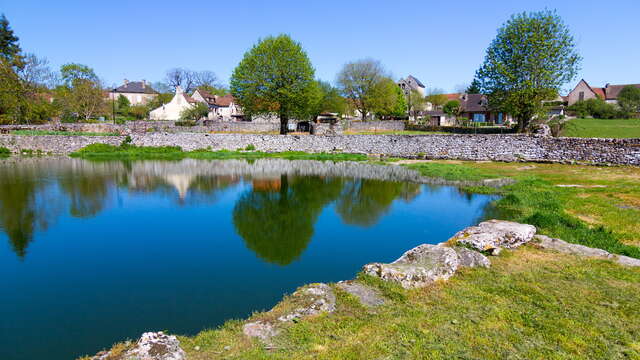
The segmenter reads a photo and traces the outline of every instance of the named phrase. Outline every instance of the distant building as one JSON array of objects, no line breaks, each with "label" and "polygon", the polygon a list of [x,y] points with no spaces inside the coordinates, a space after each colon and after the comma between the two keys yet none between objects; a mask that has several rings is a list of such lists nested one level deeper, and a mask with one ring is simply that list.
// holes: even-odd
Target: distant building
[{"label": "distant building", "polygon": [[415,90],[419,92],[421,96],[425,96],[425,85],[419,80],[410,74],[407,78],[403,79],[402,79],[398,82],[398,86],[400,86],[406,94],[407,93],[411,90]]},{"label": "distant building", "polygon": [[179,120],[182,112],[186,109],[192,108],[197,101],[192,98],[184,93],[181,87],[177,86],[176,89],[175,95],[170,102],[159,107],[151,111],[149,115],[150,120]]},{"label": "distant building", "polygon": [[640,84],[615,85],[611,84],[606,84],[605,87],[592,87],[583,79],[581,79],[573,90],[567,95],[566,99],[569,106],[575,104],[576,102],[583,101],[590,99],[600,98],[608,103],[617,103],[617,99],[620,92],[624,87],[629,85],[640,88]]},{"label": "distant building", "polygon": [[145,105],[159,94],[144,80],[131,82],[125,79],[122,85],[112,90],[108,93],[109,99],[116,99],[121,95],[127,98],[132,105]]},{"label": "distant building", "polygon": [[[444,94],[450,100],[456,100],[460,102],[461,114],[459,117],[463,117],[478,123],[492,123],[496,125],[506,125],[513,121],[512,117],[508,114],[490,109],[487,96],[482,94],[454,93],[456,94]],[[447,115],[441,110],[434,110],[430,111],[426,111],[425,114],[430,125],[437,126],[450,126],[455,125],[456,118]]]},{"label": "distant building", "polygon": [[243,120],[243,115],[242,110],[235,100],[233,96],[229,94],[222,96],[214,95],[202,89],[198,89],[193,93],[192,98],[196,101],[207,104],[209,108],[208,120],[215,120],[224,121]]}]

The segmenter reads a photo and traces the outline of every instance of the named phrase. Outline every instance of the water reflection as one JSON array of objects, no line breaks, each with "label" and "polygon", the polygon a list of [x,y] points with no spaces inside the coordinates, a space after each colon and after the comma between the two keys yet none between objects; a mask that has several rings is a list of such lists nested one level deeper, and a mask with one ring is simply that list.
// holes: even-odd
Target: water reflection
[{"label": "water reflection", "polygon": [[[222,190],[249,184],[238,199],[232,213],[233,224],[247,246],[263,260],[280,265],[287,265],[299,257],[306,248],[314,233],[314,226],[320,213],[328,204],[335,203],[336,212],[345,224],[367,227],[377,224],[397,199],[409,202],[421,192],[422,185],[405,181],[390,181],[396,179],[415,180],[416,174],[404,168],[352,163],[339,163],[308,161],[260,160],[249,162],[241,160],[209,161],[184,160],[177,162],[144,161],[140,162],[92,162],[76,159],[25,159],[11,158],[0,161],[0,228],[6,233],[12,248],[18,257],[23,258],[36,231],[45,231],[63,212],[78,218],[93,218],[106,208],[113,194],[120,190],[144,193],[156,192],[174,199],[179,206],[202,204],[214,205]],[[474,194],[460,192],[470,203]],[[436,191],[441,186],[431,185],[425,189]]]}]

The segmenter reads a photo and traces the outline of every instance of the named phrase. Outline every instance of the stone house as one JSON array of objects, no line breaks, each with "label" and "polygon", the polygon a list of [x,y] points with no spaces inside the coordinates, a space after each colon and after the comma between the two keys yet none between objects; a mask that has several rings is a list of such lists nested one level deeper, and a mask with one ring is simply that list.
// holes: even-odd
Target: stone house
[{"label": "stone house", "polygon": [[182,88],[178,86],[176,89],[175,95],[170,102],[159,107],[151,111],[149,115],[150,120],[179,120],[181,116],[182,111],[189,108],[194,106],[194,104],[198,102],[183,92]]},{"label": "stone house", "polygon": [[[506,125],[513,122],[512,117],[508,114],[490,109],[487,96],[482,94],[465,94],[455,93],[453,94],[444,94],[450,100],[459,100],[461,108],[461,113],[460,117],[466,118],[476,123],[492,123],[496,125]],[[446,114],[440,109],[425,111],[429,124],[433,126],[451,126],[456,125],[456,118]]]},{"label": "stone house", "polygon": [[229,94],[222,96],[214,95],[202,89],[196,89],[191,97],[196,101],[207,104],[209,108],[208,120],[229,121],[240,121],[244,119],[242,109],[235,101],[234,97]]},{"label": "stone house", "polygon": [[127,98],[132,105],[142,105],[146,104],[157,96],[159,94],[144,80],[131,82],[125,79],[122,85],[108,92],[108,96],[109,100],[116,100],[121,95]]},{"label": "stone house", "polygon": [[621,84],[623,85],[606,84],[605,87],[592,87],[583,79],[581,79],[573,90],[567,95],[566,100],[569,106],[574,104],[577,102],[592,99],[599,98],[609,103],[616,104],[619,93],[624,87],[630,85],[640,88],[640,84]]},{"label": "stone house", "polygon": [[402,88],[405,93],[407,93],[412,90],[418,91],[424,98],[425,94],[425,85],[419,80],[413,76],[409,74],[405,79],[401,79],[397,84]]}]

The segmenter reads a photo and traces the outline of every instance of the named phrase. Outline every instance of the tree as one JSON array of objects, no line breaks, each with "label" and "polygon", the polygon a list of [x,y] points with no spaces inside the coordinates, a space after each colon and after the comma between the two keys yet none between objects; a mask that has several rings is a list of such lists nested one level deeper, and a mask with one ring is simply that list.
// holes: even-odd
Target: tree
[{"label": "tree", "polygon": [[409,110],[409,116],[411,117],[413,115],[415,119],[416,112],[424,110],[427,101],[425,97],[418,91],[412,88],[407,95],[407,99]]},{"label": "tree", "polygon": [[318,94],[316,95],[317,99],[310,114],[312,118],[315,118],[322,113],[327,112],[331,113],[344,114],[346,111],[346,101],[340,94],[340,90],[334,87],[328,82],[317,79],[316,84]]},{"label": "tree", "polygon": [[129,114],[135,118],[135,119],[140,120],[144,119],[148,116],[149,112],[147,106],[143,105],[134,105],[129,107]]},{"label": "tree", "polygon": [[443,94],[443,90],[441,89],[433,88],[435,89],[430,89],[427,96],[426,97],[426,101],[432,104],[434,108],[438,109],[442,107],[448,100],[448,98]]},{"label": "tree", "polygon": [[377,100],[375,96],[375,92],[380,90],[380,84],[386,77],[386,72],[379,61],[371,59],[365,59],[345,64],[338,75],[337,80],[343,94],[360,113],[363,121],[366,120],[367,114],[371,112]]},{"label": "tree", "polygon": [[207,116],[209,112],[208,106],[203,103],[199,102],[195,104],[195,105],[183,110],[180,115],[182,120],[194,120],[196,121]]},{"label": "tree", "polygon": [[405,114],[407,110],[406,101],[402,89],[390,78],[384,78],[379,81],[376,84],[373,88],[370,95],[371,99],[369,103],[371,107],[369,110],[379,116],[401,116]]},{"label": "tree", "polygon": [[477,78],[475,76],[472,82],[466,90],[465,92],[468,94],[480,94],[481,92],[481,83]]},{"label": "tree", "polygon": [[17,65],[20,59],[21,49],[18,43],[19,38],[15,36],[4,14],[0,18],[0,57],[7,61],[13,65]]},{"label": "tree", "polygon": [[49,66],[49,63],[47,59],[38,57],[34,54],[29,53],[23,56],[23,64],[16,72],[23,84],[33,89],[43,88],[52,83],[54,76]]},{"label": "tree", "polygon": [[167,71],[166,73],[164,86],[160,86],[156,89],[166,90],[166,88],[173,89],[179,85],[186,93],[190,93],[201,87],[207,87],[211,88],[220,86],[217,82],[217,77],[213,71],[195,71],[182,68],[174,68]]},{"label": "tree", "polygon": [[287,35],[280,35],[276,37],[268,37],[260,41],[249,50],[245,54],[238,66],[234,70],[230,81],[231,92],[245,112],[250,116],[256,114],[278,114],[280,121],[280,134],[286,134],[288,129],[288,121],[291,117],[308,115],[317,97],[317,85],[314,80],[314,70],[308,57],[300,43],[294,41]]},{"label": "tree", "polygon": [[487,50],[484,62],[475,75],[482,84],[481,90],[488,95],[491,107],[512,114],[518,121],[520,132],[524,132],[532,118],[545,116],[543,101],[555,99],[562,85],[573,79],[578,71],[581,58],[577,52],[574,40],[561,18],[553,11],[546,10],[541,12],[523,13],[512,16],[498,31],[497,35]]},{"label": "tree", "polygon": [[56,88],[55,103],[62,109],[63,115],[66,119],[81,118],[88,120],[106,111],[105,95],[101,84],[93,69],[85,65],[74,63],[62,65],[60,72],[64,84]]},{"label": "tree", "polygon": [[65,85],[73,87],[75,82],[82,81],[87,81],[95,83],[99,83],[99,80],[93,69],[88,66],[80,64],[74,63],[68,63],[61,66],[60,72],[61,78]]},{"label": "tree", "polygon": [[459,115],[461,110],[461,106],[460,101],[456,100],[449,100],[443,107],[443,112],[446,114],[450,116],[457,116]]},{"label": "tree", "polygon": [[116,101],[116,111],[119,115],[126,116],[128,115],[131,104],[127,97],[123,96],[124,95],[119,95]]},{"label": "tree", "polygon": [[620,92],[618,96],[618,104],[623,112],[627,117],[631,117],[640,111],[640,88],[636,87],[632,85],[626,85]]}]

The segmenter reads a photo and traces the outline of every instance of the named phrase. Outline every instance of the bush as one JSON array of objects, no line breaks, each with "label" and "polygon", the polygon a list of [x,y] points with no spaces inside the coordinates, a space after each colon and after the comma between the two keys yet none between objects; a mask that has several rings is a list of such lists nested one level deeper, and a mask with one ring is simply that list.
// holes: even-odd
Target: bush
[{"label": "bush", "polygon": [[187,126],[191,127],[196,126],[196,121],[190,120],[184,120],[182,121],[177,121],[175,122],[175,126]]},{"label": "bush", "polygon": [[257,148],[252,144],[250,144],[246,146],[245,150],[248,151],[253,151]]},{"label": "bush", "polygon": [[584,101],[580,101],[568,107],[567,109],[578,117],[583,118],[590,116],[599,119],[610,119],[622,117],[626,117],[621,110],[614,105],[607,103],[603,100],[598,98],[599,99],[589,99]]},{"label": "bush", "polygon": [[8,148],[4,147],[0,147],[0,156],[6,156],[11,155],[11,151]]}]

